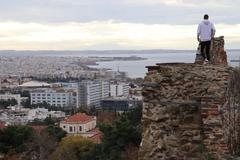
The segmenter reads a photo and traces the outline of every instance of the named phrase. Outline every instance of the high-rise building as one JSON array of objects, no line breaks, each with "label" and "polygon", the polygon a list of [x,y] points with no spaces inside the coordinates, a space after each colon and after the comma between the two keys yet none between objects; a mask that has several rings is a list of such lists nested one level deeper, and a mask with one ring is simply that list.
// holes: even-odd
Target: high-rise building
[{"label": "high-rise building", "polygon": [[78,102],[80,107],[98,107],[100,106],[101,92],[100,94],[101,89],[100,84],[98,82],[92,81],[82,81],[79,83],[78,96]]},{"label": "high-rise building", "polygon": [[122,83],[118,83],[110,84],[110,96],[113,97],[125,96],[126,98],[129,94],[129,85],[128,83],[120,82]]},{"label": "high-rise building", "polygon": [[109,81],[107,81],[99,80],[100,85],[101,89],[101,99],[106,98],[110,96],[110,85]]},{"label": "high-rise building", "polygon": [[78,94],[78,106],[83,107],[100,107],[100,103],[101,99],[108,97],[109,97],[109,83],[108,81],[100,80],[92,81],[88,80],[86,81],[82,81],[79,83]]}]

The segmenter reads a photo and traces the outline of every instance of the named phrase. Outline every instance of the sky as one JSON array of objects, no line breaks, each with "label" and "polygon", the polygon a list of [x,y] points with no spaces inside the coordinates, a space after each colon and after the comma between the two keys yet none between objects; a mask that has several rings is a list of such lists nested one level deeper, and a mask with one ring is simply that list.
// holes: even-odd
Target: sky
[{"label": "sky", "polygon": [[0,50],[115,50],[132,49],[136,50],[143,49],[196,49],[198,43],[196,40],[196,34],[197,26],[202,20],[203,14],[208,13],[217,30],[216,36],[225,35],[226,49],[239,49],[240,39],[240,14],[238,14],[240,7],[240,0],[144,0],[10,0],[0,0]]}]

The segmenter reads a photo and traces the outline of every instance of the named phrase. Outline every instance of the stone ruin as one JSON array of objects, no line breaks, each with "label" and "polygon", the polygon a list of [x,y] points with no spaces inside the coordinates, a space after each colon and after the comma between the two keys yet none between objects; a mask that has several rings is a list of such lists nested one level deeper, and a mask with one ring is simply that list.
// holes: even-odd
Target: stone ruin
[{"label": "stone ruin", "polygon": [[[228,65],[227,60],[227,55],[225,50],[224,49],[224,38],[223,36],[219,36],[221,37],[213,38],[211,45],[210,54],[210,63],[214,65],[223,65],[227,66]],[[200,53],[200,44],[199,44],[196,56],[195,63],[196,64],[203,64],[203,59]]]},{"label": "stone ruin", "polygon": [[224,40],[222,36],[214,39],[211,51],[211,57],[210,64],[202,65],[202,60],[197,53],[196,59],[195,63],[190,64],[180,63],[172,63],[158,64],[154,66],[149,66],[147,75],[144,80],[144,85],[143,92],[144,102],[142,122],[143,126],[143,137],[139,152],[139,160],[202,160],[215,159],[213,160],[227,159],[232,156],[240,153],[240,110],[239,106],[240,96],[240,73],[238,69],[227,66],[227,56],[224,50]]}]

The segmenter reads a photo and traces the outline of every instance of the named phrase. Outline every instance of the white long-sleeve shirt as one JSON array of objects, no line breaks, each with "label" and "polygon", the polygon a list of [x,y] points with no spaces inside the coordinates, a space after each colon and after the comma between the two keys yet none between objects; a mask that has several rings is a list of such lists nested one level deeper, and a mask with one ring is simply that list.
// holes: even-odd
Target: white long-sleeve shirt
[{"label": "white long-sleeve shirt", "polygon": [[202,21],[198,26],[198,28],[197,33],[199,37],[200,35],[200,38],[201,42],[210,41],[212,37],[212,36],[216,31],[215,26],[214,28],[213,22],[212,24],[209,20],[206,20]]}]

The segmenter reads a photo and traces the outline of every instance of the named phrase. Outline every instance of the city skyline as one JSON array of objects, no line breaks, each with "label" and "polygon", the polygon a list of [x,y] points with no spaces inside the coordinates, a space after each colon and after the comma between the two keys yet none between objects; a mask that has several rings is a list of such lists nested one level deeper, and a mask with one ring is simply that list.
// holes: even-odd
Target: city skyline
[{"label": "city skyline", "polygon": [[200,3],[195,0],[125,0],[121,1],[105,0],[100,2],[96,0],[91,0],[87,2],[82,0],[77,1],[71,0],[37,0],[29,1],[25,0],[21,1],[14,0],[10,2],[3,0],[0,9],[1,14],[0,21],[0,50],[96,50],[143,49],[196,49],[197,44],[196,37],[197,24],[202,20],[203,14],[208,13],[211,19],[215,24],[217,31],[216,36],[225,35],[226,49],[239,49],[238,45],[240,41],[240,23],[239,25],[240,16],[236,15],[240,2],[223,0],[219,1],[213,0],[205,0]]}]

